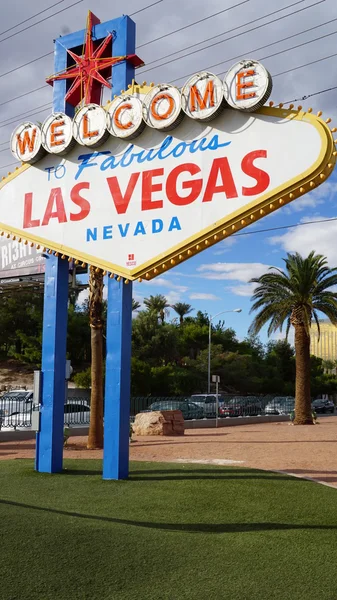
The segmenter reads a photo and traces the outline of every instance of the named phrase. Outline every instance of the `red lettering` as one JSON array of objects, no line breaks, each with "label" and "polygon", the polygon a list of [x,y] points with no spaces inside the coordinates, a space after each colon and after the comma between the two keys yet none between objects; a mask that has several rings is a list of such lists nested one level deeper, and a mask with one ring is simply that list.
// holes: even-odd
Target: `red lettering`
[{"label": "red lettering", "polygon": [[243,81],[247,77],[252,77],[256,74],[254,69],[249,70],[240,72],[237,74],[236,93],[236,99],[237,101],[241,100],[245,100],[256,96],[256,92],[245,92],[246,88],[253,87],[255,85],[254,81]]},{"label": "red lettering", "polygon": [[161,169],[157,169],[143,172],[142,187],[142,210],[150,210],[163,207],[163,200],[153,200],[151,195],[155,192],[159,192],[162,191],[162,183],[153,183],[153,178],[164,175],[164,168],[159,168]]},{"label": "red lettering", "polygon": [[[58,187],[51,190],[46,209],[44,217],[42,222],[42,226],[49,224],[50,219],[57,218],[59,223],[63,223],[67,222],[67,220],[64,205],[61,188]],[[56,209],[53,213],[54,203]]]},{"label": "red lettering", "polygon": [[[196,85],[193,85],[190,90],[190,108],[191,112],[198,110],[204,110],[208,108],[214,107],[215,103],[214,94],[214,80],[208,81],[203,97]],[[207,102],[210,104],[207,107]]]},{"label": "red lettering", "polygon": [[25,196],[24,203],[24,207],[23,228],[25,228],[36,227],[40,225],[40,220],[32,218],[32,206],[33,194],[31,193],[26,193]]},{"label": "red lettering", "polygon": [[[170,94],[162,93],[153,98],[150,107],[151,113],[153,118],[157,120],[164,120],[171,116],[174,111],[175,106],[175,102],[173,98]],[[167,108],[166,112],[161,115],[158,113],[158,109],[157,104],[162,100],[167,100],[169,104],[168,108]]]},{"label": "red lettering", "polygon": [[89,189],[90,187],[89,182],[82,182],[84,183],[79,183],[75,185],[72,189],[70,193],[70,197],[73,203],[80,207],[80,212],[76,213],[70,213],[70,221],[78,221],[82,220],[87,217],[90,211],[90,203],[85,199],[81,196],[79,192],[83,189]]},{"label": "red lettering", "polygon": [[17,143],[19,147],[19,151],[20,155],[24,155],[26,153],[26,149],[27,145],[28,147],[29,152],[33,152],[34,148],[37,130],[35,127],[31,132],[31,136],[29,131],[27,130],[24,132],[23,139],[21,139],[21,135],[17,133]]},{"label": "red lettering", "polygon": [[180,196],[177,192],[177,179],[180,174],[187,171],[191,175],[195,175],[202,170],[196,165],[192,163],[187,163],[178,166],[172,170],[167,179],[166,188],[166,193],[168,198],[171,203],[178,206],[182,206],[190,204],[196,200],[200,193],[202,188],[202,179],[191,180],[182,182],[182,188],[190,190],[190,193],[186,196]]},{"label": "red lettering", "polygon": [[[53,147],[58,146],[64,144],[65,140],[64,135],[64,128],[57,132],[58,127],[62,127],[65,125],[65,121],[61,119],[61,121],[54,122],[51,124],[50,131],[50,146]],[[63,139],[58,139],[58,138],[62,138]]]},{"label": "red lettering", "polygon": [[128,121],[126,124],[122,124],[120,120],[120,116],[122,112],[123,111],[127,109],[132,109],[132,104],[130,103],[125,103],[125,104],[118,107],[114,113],[113,119],[114,123],[118,128],[123,129],[127,129],[131,127],[132,127],[132,121]]},{"label": "red lettering", "polygon": [[260,194],[264,192],[268,188],[270,181],[270,177],[266,172],[259,168],[254,165],[254,160],[258,158],[267,158],[267,150],[257,150],[249,153],[243,158],[241,165],[242,171],[247,175],[252,178],[256,180],[256,185],[250,188],[244,187],[242,189],[242,196],[250,196]]},{"label": "red lettering", "polygon": [[116,176],[107,178],[107,182],[109,186],[110,191],[116,210],[118,214],[125,214],[128,208],[129,204],[140,174],[139,172],[131,174],[129,181],[125,194],[123,195],[120,189],[118,180]]},{"label": "red lettering", "polygon": [[[224,192],[227,198],[237,198],[238,196],[234,181],[229,164],[228,160],[225,156],[221,158],[214,159],[209,176],[206,187],[203,199],[203,202],[207,202],[212,201],[214,194]],[[218,175],[220,174],[222,182],[220,185],[217,185]]]},{"label": "red lettering", "polygon": [[99,135],[97,134],[100,132],[97,130],[90,131],[90,126],[89,121],[88,114],[84,114],[83,119],[83,137],[84,139]]}]

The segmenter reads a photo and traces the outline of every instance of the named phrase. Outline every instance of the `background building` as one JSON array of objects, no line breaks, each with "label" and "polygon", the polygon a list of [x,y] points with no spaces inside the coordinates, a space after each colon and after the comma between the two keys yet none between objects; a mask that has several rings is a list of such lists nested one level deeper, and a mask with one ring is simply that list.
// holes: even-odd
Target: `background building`
[{"label": "background building", "polygon": [[337,360],[337,327],[333,325],[327,320],[322,320],[320,323],[320,338],[318,338],[318,330],[316,325],[312,323],[311,332],[311,338],[310,353],[325,360],[329,360],[333,361]]}]

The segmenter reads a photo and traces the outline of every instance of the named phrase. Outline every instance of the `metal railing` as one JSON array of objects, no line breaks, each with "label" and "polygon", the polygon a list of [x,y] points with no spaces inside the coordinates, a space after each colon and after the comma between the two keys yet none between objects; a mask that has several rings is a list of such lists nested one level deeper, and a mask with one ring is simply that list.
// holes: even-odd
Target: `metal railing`
[{"label": "metal railing", "polygon": [[[0,398],[0,430],[26,430],[31,428],[32,424],[32,394],[22,391],[15,393],[5,393]],[[74,427],[89,426],[90,418],[90,406],[87,400],[79,397],[69,398],[64,407],[64,422],[65,426]]]},{"label": "metal railing", "polygon": [[[132,397],[130,405],[130,418],[132,422],[139,412],[157,410],[181,410],[185,420],[214,418],[216,414],[216,401],[215,394],[201,394],[196,396],[162,397]],[[290,415],[294,409],[294,398],[269,395],[261,396],[245,396],[220,394],[218,400],[218,418],[225,418],[276,415]],[[11,392],[3,394],[0,398],[0,430],[23,430],[31,428],[32,398],[28,392],[21,391],[16,394]],[[89,425],[90,419],[90,404],[87,398],[75,397],[68,399],[64,407],[64,425],[70,427],[80,427]]]}]

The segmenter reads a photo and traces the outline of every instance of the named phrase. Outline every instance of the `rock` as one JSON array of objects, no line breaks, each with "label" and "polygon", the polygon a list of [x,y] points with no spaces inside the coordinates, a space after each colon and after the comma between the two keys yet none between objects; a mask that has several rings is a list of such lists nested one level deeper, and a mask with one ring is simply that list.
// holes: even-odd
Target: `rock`
[{"label": "rock", "polygon": [[161,435],[167,436],[180,435],[184,435],[184,419],[181,410],[173,410],[171,411],[157,411],[141,413],[137,414],[133,426],[133,433],[138,436]]}]

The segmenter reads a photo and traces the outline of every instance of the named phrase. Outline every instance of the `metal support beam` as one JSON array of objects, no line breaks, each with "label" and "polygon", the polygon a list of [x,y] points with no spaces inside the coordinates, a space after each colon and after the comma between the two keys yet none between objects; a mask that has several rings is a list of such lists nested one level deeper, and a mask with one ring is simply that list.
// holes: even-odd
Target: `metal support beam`
[{"label": "metal support beam", "polygon": [[107,340],[106,371],[104,417],[104,443],[103,466],[103,479],[124,479],[128,478],[129,462],[129,437],[131,348],[132,310],[132,283],[126,284],[121,281],[108,278]]},{"label": "metal support beam", "polygon": [[42,400],[40,430],[36,438],[36,448],[35,469],[40,472],[54,473],[62,471],[65,388],[66,342],[67,334],[68,290],[68,262],[50,254],[46,260],[44,306],[43,317],[42,364]]}]

